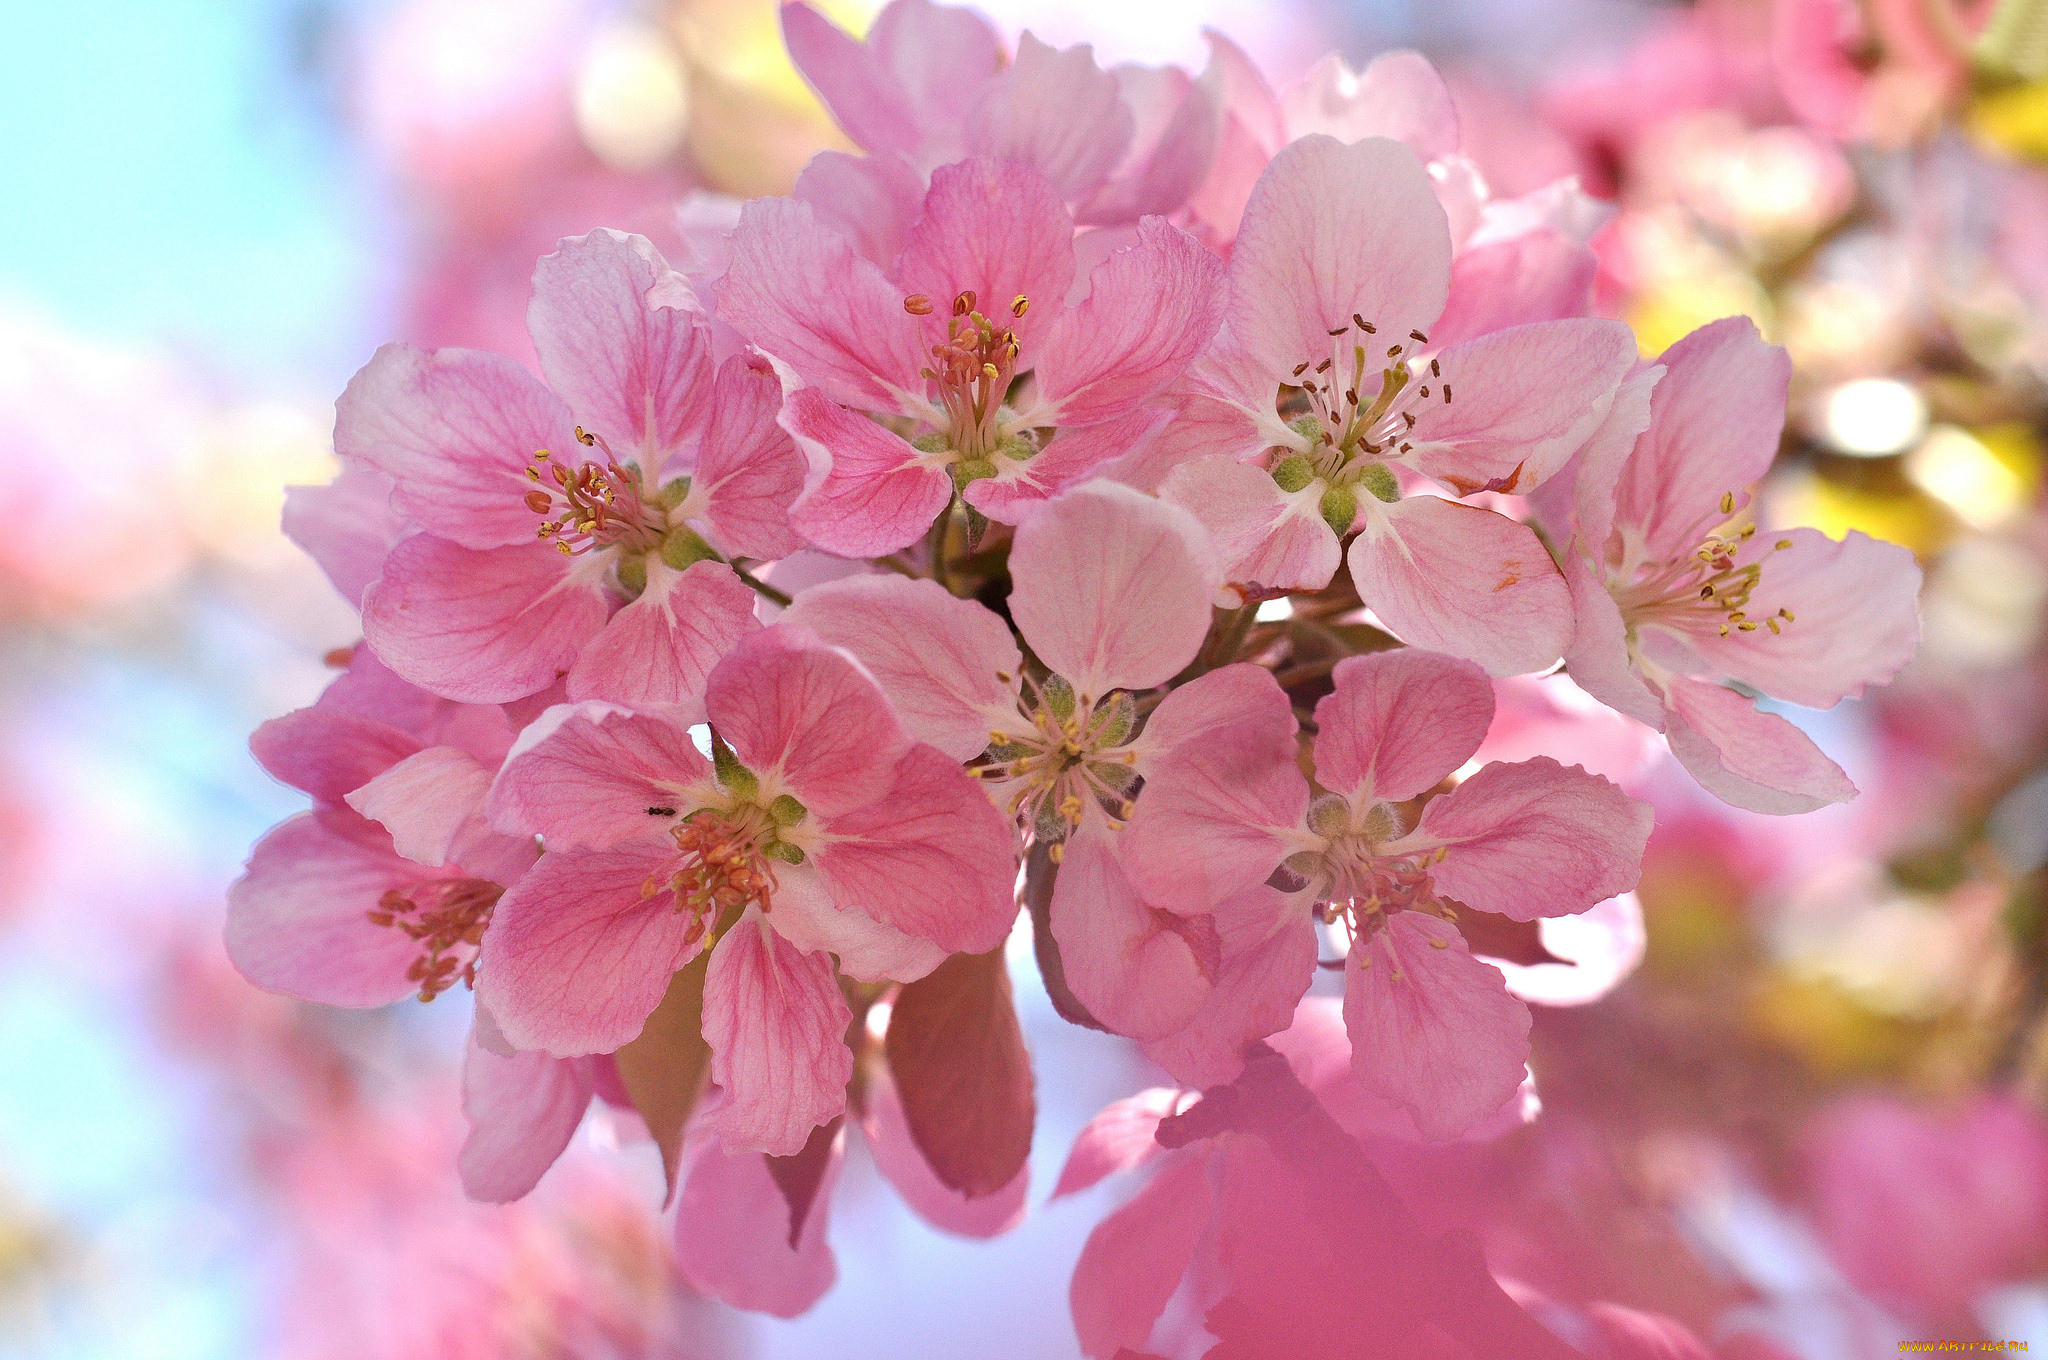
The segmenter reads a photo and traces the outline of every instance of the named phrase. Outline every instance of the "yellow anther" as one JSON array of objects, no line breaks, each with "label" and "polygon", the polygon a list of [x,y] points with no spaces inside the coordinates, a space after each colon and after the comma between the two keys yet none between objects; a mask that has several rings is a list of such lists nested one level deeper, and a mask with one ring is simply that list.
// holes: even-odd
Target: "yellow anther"
[{"label": "yellow anther", "polygon": [[1732,492],[1726,492],[1720,500],[1720,509],[1723,514],[1733,513],[1734,505],[1734,497]]},{"label": "yellow anther", "polygon": [[1049,847],[1048,856],[1050,862],[1057,866],[1063,861],[1064,847],[1063,843],[1055,843]]}]

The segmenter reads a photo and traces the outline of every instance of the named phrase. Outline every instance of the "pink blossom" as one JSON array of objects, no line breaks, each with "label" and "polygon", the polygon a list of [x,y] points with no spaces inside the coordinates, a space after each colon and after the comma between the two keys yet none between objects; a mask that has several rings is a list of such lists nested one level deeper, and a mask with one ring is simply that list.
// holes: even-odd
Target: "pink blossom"
[{"label": "pink blossom", "polygon": [[730,1096],[716,1131],[731,1144],[788,1156],[842,1109],[851,1060],[843,1035],[850,1018],[833,966],[860,980],[917,979],[953,950],[988,951],[1004,938],[1013,914],[1011,845],[1001,819],[954,759],[910,737],[873,681],[850,657],[785,624],[746,637],[712,672],[705,698],[715,759],[706,760],[677,716],[594,703],[555,707],[522,736],[490,794],[496,824],[545,838],[549,852],[501,903],[486,947],[480,994],[512,1044],[565,1056],[611,1050],[635,1037],[679,968],[709,949],[703,1031],[713,1053],[712,1077]]},{"label": "pink blossom", "polygon": [[[811,470],[791,519],[814,545],[848,557],[886,554],[915,541],[958,493],[979,512],[1003,523],[1146,438],[1165,416],[1146,407],[1209,341],[1221,314],[1222,266],[1190,237],[1158,219],[1140,221],[1132,244],[1095,266],[1085,302],[1067,305],[1075,264],[1072,218],[1052,181],[1026,163],[973,158],[937,169],[891,268],[868,257],[835,218],[803,197],[749,203],[731,240],[732,264],[719,287],[718,314],[806,384],[787,395],[781,419],[811,458]],[[1014,380],[1027,372],[1032,380],[1013,396]]]},{"label": "pink blossom", "polygon": [[1104,72],[1087,44],[1060,52],[1025,33],[1011,59],[990,21],[976,11],[917,0],[895,0],[878,15],[865,40],[855,40],[805,3],[782,6],[783,29],[791,58],[850,138],[873,156],[874,174],[904,173],[919,194],[923,178],[942,165],[976,155],[1017,162],[1039,171],[1086,225],[1120,224],[1176,210],[1210,170],[1220,114],[1214,79],[1197,80],[1178,68],[1120,65]]},{"label": "pink blossom", "polygon": [[[393,548],[363,599],[365,632],[382,660],[421,687],[467,702],[505,702],[543,690],[565,675],[570,698],[678,704],[701,690],[704,675],[736,636],[752,627],[751,594],[725,561],[778,556],[798,546],[784,511],[801,486],[801,459],[776,424],[779,386],[764,361],[738,355],[713,371],[707,325],[687,285],[643,238],[602,231],[567,241],[537,269],[529,324],[548,385],[508,359],[479,351],[386,347],[355,377],[337,407],[336,446],[346,465],[391,478],[393,505],[422,530]],[[587,446],[603,461],[577,460]]]},{"label": "pink blossom", "polygon": [[1527,1055],[1528,1009],[1508,988],[1500,970],[1473,956],[1454,921],[1457,910],[1492,911],[1519,922],[1578,913],[1634,887],[1651,824],[1650,809],[1598,776],[1542,758],[1515,764],[1491,763],[1427,805],[1411,827],[1398,805],[1428,792],[1456,771],[1479,746],[1493,715],[1493,690],[1478,667],[1433,654],[1407,651],[1352,657],[1335,668],[1335,691],[1316,706],[1315,779],[1326,790],[1302,815],[1300,796],[1276,786],[1264,800],[1247,789],[1204,790],[1170,761],[1154,777],[1171,792],[1143,798],[1126,837],[1132,876],[1162,899],[1214,891],[1226,857],[1208,848],[1226,837],[1264,850],[1237,863],[1238,877],[1285,860],[1297,911],[1313,911],[1349,942],[1344,1009],[1357,1076],[1372,1091],[1407,1110],[1426,1138],[1451,1139],[1500,1110],[1520,1087]]},{"label": "pink blossom", "polygon": [[[461,982],[474,985],[479,951],[503,894],[536,860],[532,838],[502,835],[484,818],[484,797],[513,736],[501,709],[449,702],[416,689],[390,673],[365,649],[358,649],[347,672],[331,684],[314,706],[264,724],[251,741],[258,759],[275,777],[314,796],[315,808],[280,825],[258,844],[243,875],[230,889],[226,939],[229,955],[243,975],[262,988],[332,1005],[373,1007],[413,994],[429,1001]],[[559,1058],[511,1051],[481,1008],[465,1062],[464,1105],[473,1129],[459,1159],[465,1186],[475,1198],[504,1202],[525,1195],[563,1150],[610,1065],[608,1057]]]},{"label": "pink blossom", "polygon": [[1455,495],[1531,491],[1562,466],[1601,426],[1636,358],[1632,337],[1620,323],[1577,318],[1517,326],[1440,348],[1426,334],[1446,306],[1452,255],[1445,214],[1412,150],[1380,137],[1349,145],[1316,135],[1291,143],[1271,162],[1252,195],[1230,265],[1230,311],[1213,347],[1190,371],[1170,440],[1185,461],[1164,480],[1162,494],[1199,515],[1219,541],[1228,581],[1273,590],[1322,589],[1338,568],[1344,538],[1354,533],[1349,566],[1362,598],[1404,641],[1478,661],[1496,675],[1538,669],[1556,658],[1570,638],[1571,608],[1565,583],[1532,531],[1507,517],[1433,494],[1402,496],[1402,485],[1433,481]]},{"label": "pink blossom", "polygon": [[[1691,333],[1636,377],[1615,404],[1616,424],[1602,430],[1582,453],[1572,488],[1572,550],[1565,556],[1577,617],[1567,659],[1575,683],[1610,706],[1665,733],[1674,754],[1708,791],[1737,806],[1764,813],[1795,814],[1851,798],[1856,790],[1838,766],[1786,718],[1758,711],[1743,694],[1713,682],[1722,675],[1768,695],[1810,707],[1828,707],[1896,674],[1917,645],[1919,569],[1908,550],[1855,533],[1837,542],[1810,528],[1758,534],[1755,487],[1777,455],[1789,376],[1787,354],[1763,342],[1747,318],[1729,318]],[[1638,436],[1621,413],[1646,398],[1648,423]]]},{"label": "pink blossom", "polygon": [[[1298,953],[1313,942],[1272,940],[1284,925],[1255,885],[1273,865],[1245,873],[1231,891],[1144,898],[1131,887],[1120,865],[1115,833],[1153,793],[1133,797],[1138,785],[1170,764],[1204,785],[1294,789],[1307,801],[1294,760],[1296,721],[1270,672],[1242,663],[1215,669],[1172,690],[1140,721],[1140,696],[1174,678],[1194,659],[1209,629],[1218,568],[1207,537],[1190,513],[1117,484],[1097,480],[1064,493],[1023,519],[1012,544],[1010,613],[1024,642],[1053,673],[1036,685],[1024,678],[1019,648],[1000,618],[977,603],[955,599],[934,583],[876,574],[827,583],[804,592],[784,616],[857,655],[883,686],[913,734],[973,767],[984,789],[1032,842],[1052,848],[1061,865],[1050,912],[1070,986],[1100,1021],[1134,1038],[1182,1045],[1190,1069],[1216,1044],[1229,1051],[1283,1023],[1300,988],[1284,999],[1278,1022],[1254,1033],[1223,1035],[1230,1015],[1254,1030],[1270,1007],[1202,1012],[1217,987],[1273,952]],[[1233,846],[1219,833],[1210,851],[1227,861]]]}]

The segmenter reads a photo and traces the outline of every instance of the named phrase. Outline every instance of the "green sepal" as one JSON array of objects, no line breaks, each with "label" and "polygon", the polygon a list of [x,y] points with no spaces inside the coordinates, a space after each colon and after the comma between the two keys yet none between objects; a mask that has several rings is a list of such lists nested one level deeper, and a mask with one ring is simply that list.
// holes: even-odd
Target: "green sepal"
[{"label": "green sepal", "polygon": [[1377,499],[1385,503],[1396,503],[1402,498],[1396,478],[1390,468],[1380,463],[1368,463],[1359,474],[1359,484]]},{"label": "green sepal", "polygon": [[679,526],[670,530],[662,541],[660,555],[665,564],[680,571],[700,561],[721,560],[719,554],[696,532],[685,526]]},{"label": "green sepal", "polygon": [[799,825],[806,819],[808,812],[803,803],[790,794],[785,793],[777,796],[769,805],[768,810],[770,817],[778,827],[793,827]]},{"label": "green sepal", "polygon": [[1271,476],[1280,489],[1291,494],[1306,488],[1315,477],[1314,464],[1304,455],[1296,454],[1284,459],[1271,470]]},{"label": "green sepal", "polygon": [[759,789],[758,777],[740,762],[736,754],[714,728],[710,730],[716,781],[730,794],[742,800],[751,801],[757,796]]},{"label": "green sepal", "polygon": [[1341,536],[1350,530],[1357,514],[1357,497],[1349,486],[1335,486],[1327,489],[1322,496],[1319,507],[1322,518],[1335,533]]}]

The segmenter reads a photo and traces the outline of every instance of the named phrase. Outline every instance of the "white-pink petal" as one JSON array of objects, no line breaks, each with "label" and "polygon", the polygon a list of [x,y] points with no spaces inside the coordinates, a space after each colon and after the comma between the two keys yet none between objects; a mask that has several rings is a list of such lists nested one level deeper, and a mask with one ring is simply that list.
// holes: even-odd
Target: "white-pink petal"
[{"label": "white-pink petal", "polygon": [[844,1035],[852,1014],[835,980],[830,959],[821,953],[805,953],[781,938],[757,907],[751,907],[714,948],[706,978],[703,1007],[703,1033],[712,1053],[712,1077],[728,1099],[705,1117],[706,1128],[730,1145],[783,1157],[801,1151],[813,1128],[842,1113],[853,1060]]},{"label": "white-pink petal", "polygon": [[551,707],[523,731],[491,788],[486,808],[495,826],[508,833],[543,837],[551,851],[606,847],[661,835],[671,823],[670,817],[649,807],[687,814],[691,798],[711,789],[711,765],[691,739],[686,724],[671,713],[635,713],[601,702]]},{"label": "white-pink petal", "polygon": [[1163,1151],[1154,1137],[1162,1120],[1173,1111],[1182,1094],[1177,1088],[1150,1088],[1107,1105],[1083,1129],[1072,1146],[1050,1197],[1052,1201],[1090,1188],[1108,1176],[1133,1169]]},{"label": "white-pink petal", "polygon": [[1325,788],[1362,802],[1402,801],[1427,791],[1462,765],[1482,742],[1495,711],[1493,687],[1484,672],[1472,663],[1427,652],[1399,650],[1346,658],[1333,671],[1334,690],[1316,704],[1315,778]]},{"label": "white-pink petal", "polygon": [[1319,590],[1328,585],[1343,557],[1339,539],[1322,516],[1320,506],[1326,486],[1318,480],[1291,494],[1282,490],[1267,470],[1231,457],[1212,455],[1172,468],[1160,486],[1160,497],[1191,512],[1208,530],[1221,560],[1225,581],[1272,590]]},{"label": "white-pink petal", "polygon": [[579,1125],[596,1086],[587,1059],[559,1059],[540,1052],[517,1052],[508,1058],[487,1050],[473,1033],[464,1056],[461,1105],[470,1129],[457,1159],[464,1190],[474,1200],[501,1204],[525,1197],[558,1158]]},{"label": "white-pink petal", "polygon": [[639,597],[618,611],[582,652],[567,676],[567,695],[573,701],[601,700],[624,705],[679,706],[696,704],[704,694],[710,672],[739,639],[759,627],[754,610],[754,594],[725,563],[700,561],[679,572],[652,556],[646,560],[646,584]]},{"label": "white-pink petal", "polygon": [[1858,792],[1846,774],[1802,730],[1782,716],[1759,711],[1747,697],[1720,685],[1676,676],[1666,683],[1666,735],[1673,753],[1704,788],[1731,805],[1771,815],[1794,815],[1849,800]]}]

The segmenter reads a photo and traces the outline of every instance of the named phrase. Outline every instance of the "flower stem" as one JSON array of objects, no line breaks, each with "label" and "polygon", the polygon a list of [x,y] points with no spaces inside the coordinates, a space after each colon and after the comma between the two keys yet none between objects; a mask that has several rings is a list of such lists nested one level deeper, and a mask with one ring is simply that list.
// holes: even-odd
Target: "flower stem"
[{"label": "flower stem", "polygon": [[776,587],[754,577],[749,570],[734,566],[733,570],[740,580],[749,587],[764,597],[786,608],[793,602],[791,595]]}]

